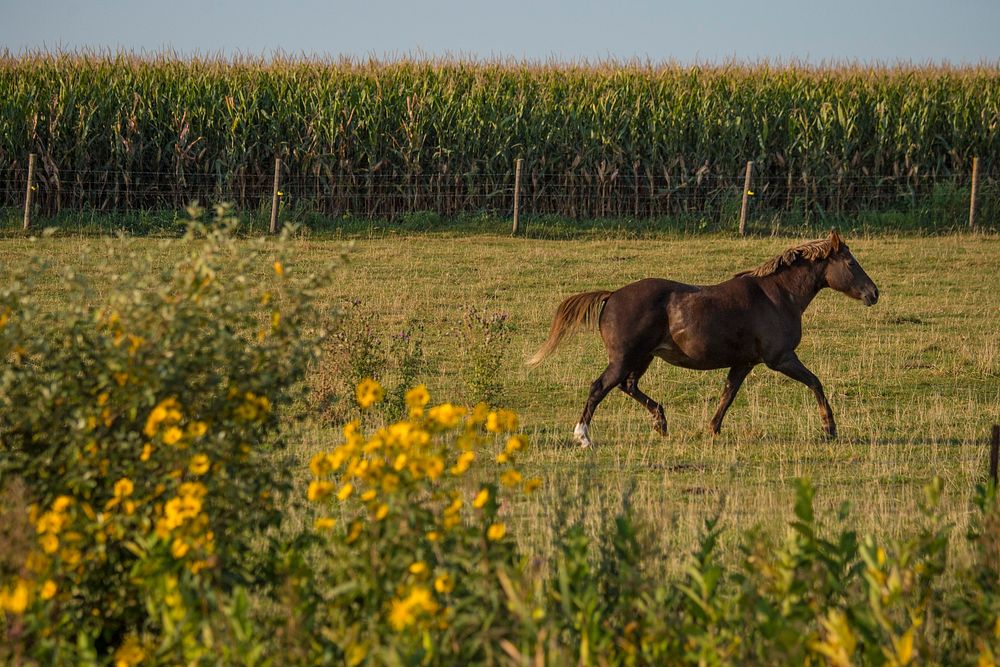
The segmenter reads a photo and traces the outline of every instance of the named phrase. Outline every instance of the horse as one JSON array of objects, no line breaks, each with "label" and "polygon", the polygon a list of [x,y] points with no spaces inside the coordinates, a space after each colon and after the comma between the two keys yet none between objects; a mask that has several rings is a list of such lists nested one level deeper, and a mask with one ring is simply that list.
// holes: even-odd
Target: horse
[{"label": "horse", "polygon": [[666,437],[668,429],[663,407],[637,387],[655,356],[675,366],[696,370],[729,369],[720,401],[710,425],[713,436],[719,433],[726,413],[747,375],[760,363],[807,386],[814,393],[827,437],[836,438],[837,430],[832,411],[820,381],[794,353],[802,337],[802,315],[819,291],[828,287],[872,307],[879,299],[879,290],[856,259],[835,229],[826,238],[795,245],[756,268],[715,285],[697,286],[656,278],[642,279],[614,291],[602,290],[571,295],[558,306],[547,340],[526,365],[535,367],[556,350],[569,332],[581,329],[598,329],[608,354],[608,366],[592,384],[580,419],[574,429],[574,439],[584,448],[592,445],[588,429],[596,407],[616,385],[652,413],[655,431]]}]

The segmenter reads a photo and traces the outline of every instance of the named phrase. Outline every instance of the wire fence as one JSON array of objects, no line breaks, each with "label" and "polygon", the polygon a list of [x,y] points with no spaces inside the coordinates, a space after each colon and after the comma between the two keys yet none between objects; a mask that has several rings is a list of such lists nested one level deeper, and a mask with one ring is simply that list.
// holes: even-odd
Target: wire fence
[{"label": "wire fence", "polygon": [[[44,163],[37,165],[31,186],[34,210],[43,216],[78,210],[110,212],[183,208],[194,199],[202,202],[231,201],[241,210],[269,210],[276,196],[282,211],[309,211],[325,216],[391,220],[410,213],[431,212],[448,218],[479,213],[503,218],[512,214],[515,188],[518,192],[521,216],[551,215],[574,219],[612,218],[649,219],[692,214],[709,218],[740,216],[746,174],[720,175],[704,167],[689,173],[611,172],[525,170],[516,184],[516,168],[501,172],[441,173],[408,173],[392,169],[346,172],[321,164],[304,173],[281,167],[276,183],[268,169],[259,166],[226,173],[175,171],[128,171],[61,168]],[[812,176],[807,173],[752,172],[746,193],[748,217],[752,220],[777,216],[856,216],[871,212],[896,211],[958,226],[968,214],[972,191],[971,173],[942,178],[917,174]],[[1000,219],[1000,182],[987,177],[977,182],[976,217],[981,226],[996,228]],[[23,207],[28,183],[27,168],[10,168],[0,190],[0,207]]]}]

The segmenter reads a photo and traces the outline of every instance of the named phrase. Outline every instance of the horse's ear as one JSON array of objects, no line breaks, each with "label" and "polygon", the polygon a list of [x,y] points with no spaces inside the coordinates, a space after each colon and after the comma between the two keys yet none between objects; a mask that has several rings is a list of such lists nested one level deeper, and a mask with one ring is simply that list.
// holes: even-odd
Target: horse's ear
[{"label": "horse's ear", "polygon": [[835,252],[839,251],[840,247],[844,242],[842,238],[836,229],[831,229],[828,240],[830,242],[832,250]]}]

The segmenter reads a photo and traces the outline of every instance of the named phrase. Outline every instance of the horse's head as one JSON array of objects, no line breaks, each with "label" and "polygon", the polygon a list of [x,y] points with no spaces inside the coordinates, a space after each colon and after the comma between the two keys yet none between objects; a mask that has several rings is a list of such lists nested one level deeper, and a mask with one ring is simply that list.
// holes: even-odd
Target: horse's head
[{"label": "horse's head", "polygon": [[878,300],[880,291],[858,262],[836,230],[830,232],[828,240],[831,245],[832,251],[828,256],[824,278],[827,286],[858,300],[863,300],[866,306],[874,305]]}]

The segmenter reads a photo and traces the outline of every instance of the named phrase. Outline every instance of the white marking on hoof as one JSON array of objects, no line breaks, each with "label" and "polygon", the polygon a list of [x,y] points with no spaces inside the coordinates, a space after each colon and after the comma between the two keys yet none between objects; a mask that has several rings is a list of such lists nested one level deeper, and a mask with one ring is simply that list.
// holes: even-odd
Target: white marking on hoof
[{"label": "white marking on hoof", "polygon": [[593,444],[589,437],[589,430],[588,425],[579,422],[574,429],[574,439],[579,443],[582,448],[589,448]]}]

